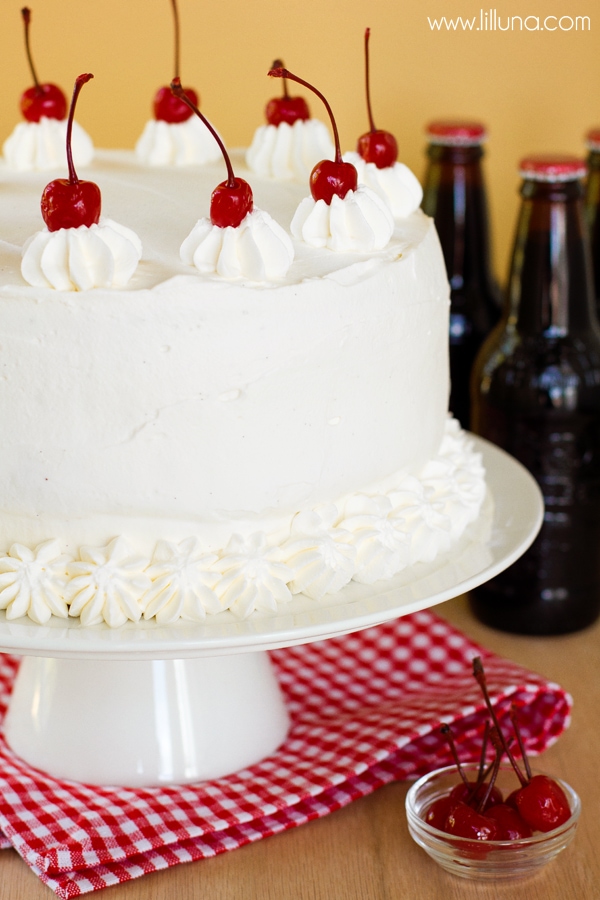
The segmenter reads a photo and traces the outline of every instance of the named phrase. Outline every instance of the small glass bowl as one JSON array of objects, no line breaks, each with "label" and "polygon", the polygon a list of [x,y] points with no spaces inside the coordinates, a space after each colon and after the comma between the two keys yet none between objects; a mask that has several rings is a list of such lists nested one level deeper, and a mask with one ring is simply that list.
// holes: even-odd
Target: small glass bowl
[{"label": "small glass bowl", "polygon": [[[533,874],[562,851],[573,839],[582,805],[577,794],[569,785],[557,778],[568,799],[572,814],[566,823],[547,833],[535,833],[532,837],[509,841],[477,841],[447,834],[424,822],[424,816],[431,803],[448,793],[460,780],[455,766],[450,766],[428,773],[412,785],[406,797],[406,808],[409,832],[414,840],[445,870],[455,875],[475,880],[491,880],[520,878]],[[496,783],[505,797],[519,786],[515,773],[510,765],[502,765]],[[469,780],[476,780],[478,765],[466,765],[462,766]]]}]

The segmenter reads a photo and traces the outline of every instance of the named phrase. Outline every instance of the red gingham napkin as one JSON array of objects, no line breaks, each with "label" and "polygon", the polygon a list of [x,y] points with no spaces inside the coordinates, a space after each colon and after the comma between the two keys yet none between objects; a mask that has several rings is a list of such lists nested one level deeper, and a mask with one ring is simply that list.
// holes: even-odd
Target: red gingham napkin
[{"label": "red gingham napkin", "polygon": [[[5,839],[1,846],[14,846],[40,879],[62,898],[70,898],[184,862],[209,857],[323,816],[391,781],[415,777],[452,760],[438,727],[441,719],[452,723],[463,760],[478,758],[485,715],[481,695],[471,673],[471,658],[481,654],[499,718],[507,722],[511,702],[522,708],[520,720],[527,749],[535,755],[554,742],[568,724],[572,700],[562,688],[483,649],[431,612],[420,612],[375,628],[336,639],[274,651],[272,657],[292,716],[292,731],[283,746],[272,756],[249,769],[219,780],[191,785],[142,789],[96,787],[52,779],[23,763],[0,739],[0,827]],[[4,713],[19,660],[0,654],[0,723]]]}]

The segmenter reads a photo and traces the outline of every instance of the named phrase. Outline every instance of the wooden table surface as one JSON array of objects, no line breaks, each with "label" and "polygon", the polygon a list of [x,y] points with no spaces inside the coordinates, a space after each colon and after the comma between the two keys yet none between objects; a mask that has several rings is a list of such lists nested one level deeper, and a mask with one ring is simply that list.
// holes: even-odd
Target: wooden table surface
[{"label": "wooden table surface", "polygon": [[[189,900],[200,897],[212,900],[370,900],[508,900],[600,900],[600,623],[579,634],[555,638],[531,638],[501,634],[474,621],[463,597],[439,606],[436,611],[483,645],[561,684],[575,697],[572,727],[536,763],[537,767],[564,778],[577,790],[583,801],[582,815],[574,842],[554,862],[527,881],[477,885],[444,873],[408,836],[404,808],[407,783],[394,783],[320,820],[210,860],[183,865],[105,890],[106,900]],[[55,895],[38,881],[14,850],[0,851],[0,900],[47,900]]]}]

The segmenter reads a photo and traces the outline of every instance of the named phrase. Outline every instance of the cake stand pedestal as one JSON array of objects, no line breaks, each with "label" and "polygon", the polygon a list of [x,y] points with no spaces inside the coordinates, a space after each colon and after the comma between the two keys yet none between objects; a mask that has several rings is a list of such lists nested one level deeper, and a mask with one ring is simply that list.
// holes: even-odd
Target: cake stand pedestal
[{"label": "cake stand pedestal", "polygon": [[441,603],[484,583],[514,562],[530,545],[542,524],[543,502],[537,483],[521,465],[499,449],[477,437],[476,443],[484,458],[489,495],[481,515],[449,555],[372,586],[352,584],[318,604],[300,595],[274,616],[253,616],[241,622],[227,613],[201,624],[179,623],[166,627],[149,622],[113,630],[103,626],[82,628],[77,621],[51,620],[47,626],[38,626],[25,619],[9,622],[0,614],[0,650],[25,655],[16,680],[3,731],[11,749],[30,764],[54,776],[95,784],[139,786],[195,782],[224,776],[255,763],[276,750],[287,734],[289,722],[283,699],[269,661],[267,650],[325,639],[367,628]]}]

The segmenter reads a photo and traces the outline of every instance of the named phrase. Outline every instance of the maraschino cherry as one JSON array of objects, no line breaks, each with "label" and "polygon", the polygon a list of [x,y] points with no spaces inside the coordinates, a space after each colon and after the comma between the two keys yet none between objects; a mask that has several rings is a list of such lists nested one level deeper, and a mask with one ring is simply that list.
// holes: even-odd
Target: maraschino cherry
[{"label": "maraschino cherry", "polygon": [[175,78],[171,84],[172,93],[189,107],[190,111],[198,116],[208,129],[215,139],[222,153],[227,168],[228,178],[217,186],[212,193],[210,205],[210,219],[213,225],[223,228],[228,227],[238,227],[246,216],[253,210],[253,195],[250,185],[243,179],[236,177],[228,154],[222,140],[212,125],[192,101],[182,87],[179,79]]},{"label": "maraschino cherry", "polygon": [[[285,123],[291,126],[298,120],[304,121],[310,119],[310,114],[307,102],[302,96],[290,96],[287,87],[287,78],[283,76],[283,96],[271,99],[267,104],[265,112],[268,124],[276,126]],[[280,60],[274,60],[271,70],[276,69],[283,68],[283,62]]]},{"label": "maraschino cherry", "polygon": [[268,76],[291,79],[309,89],[319,97],[324,104],[330,118],[334,137],[335,149],[335,160],[323,160],[316,164],[310,175],[310,188],[314,201],[323,200],[330,206],[333,196],[337,196],[343,199],[349,191],[356,191],[358,182],[357,170],[352,164],[343,161],[341,152],[338,132],[334,117],[330,106],[323,94],[312,85],[282,67],[275,67],[268,72]]},{"label": "maraschino cherry", "polygon": [[93,74],[87,73],[76,77],[68,118],[66,140],[66,149],[69,178],[52,180],[44,189],[41,200],[41,210],[44,221],[49,231],[53,232],[62,229],[98,224],[101,212],[101,195],[99,187],[91,181],[80,181],[77,176],[73,162],[71,146],[71,135],[76,102],[83,85],[93,78]]},{"label": "maraschino cherry", "polygon": [[20,109],[27,122],[36,123],[43,117],[51,119],[64,120],[67,109],[67,100],[61,88],[51,83],[40,83],[37,77],[30,49],[29,30],[31,19],[31,11],[27,6],[20,10],[24,22],[25,44],[27,57],[34,84],[23,93],[20,100]]},{"label": "maraschino cherry", "polygon": [[370,96],[369,55],[369,45],[370,31],[368,27],[365,32],[365,75],[367,108],[370,127],[370,131],[359,137],[357,144],[357,152],[365,162],[374,164],[378,168],[388,168],[396,162],[398,154],[398,147],[396,139],[390,132],[376,128],[373,119]]},{"label": "maraschino cherry", "polygon": [[[155,120],[164,121],[170,124],[178,124],[188,120],[193,114],[192,108],[185,104],[181,98],[172,93],[170,86],[162,86],[156,93],[153,106]],[[179,24],[179,18],[176,0],[171,0],[174,20],[175,41],[174,60],[174,77],[179,81],[179,59],[180,55]],[[194,105],[198,105],[199,99],[197,93],[191,88],[184,88],[184,93]]]}]

